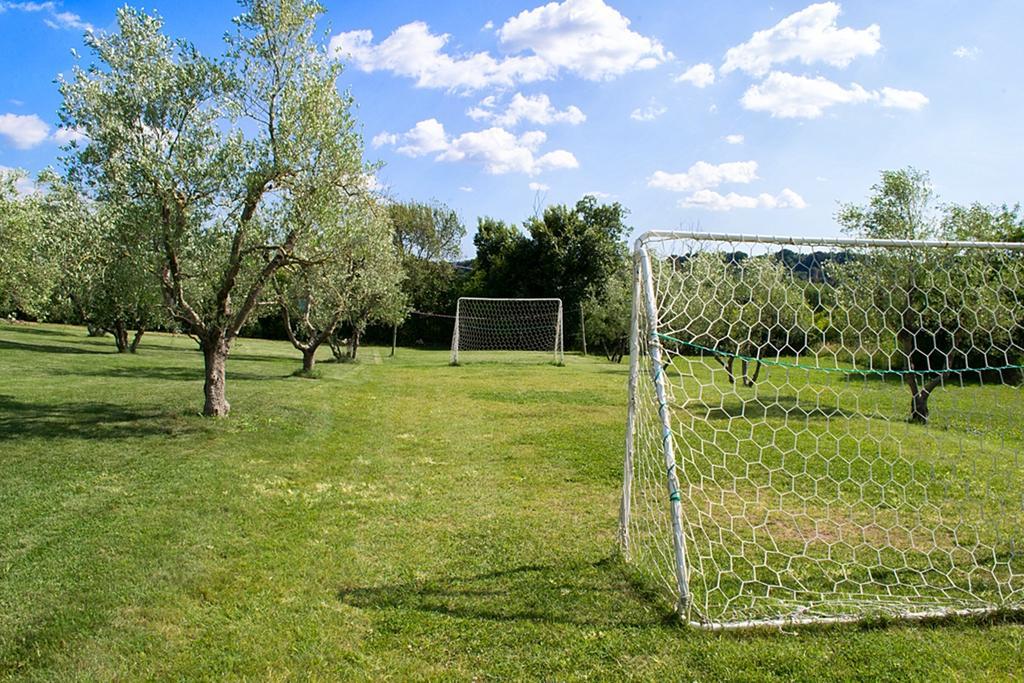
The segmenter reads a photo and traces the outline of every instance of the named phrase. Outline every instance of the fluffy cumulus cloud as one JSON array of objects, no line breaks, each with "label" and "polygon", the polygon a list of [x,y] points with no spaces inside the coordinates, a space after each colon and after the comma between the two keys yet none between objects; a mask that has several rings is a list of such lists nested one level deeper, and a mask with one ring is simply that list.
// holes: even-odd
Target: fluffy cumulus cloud
[{"label": "fluffy cumulus cloud", "polygon": [[800,195],[786,187],[777,195],[763,193],[756,196],[741,195],[733,192],[724,195],[712,190],[700,190],[680,201],[679,206],[685,208],[697,208],[714,211],[727,211],[744,208],[781,209],[787,208],[798,209],[806,208],[807,203]]},{"label": "fluffy cumulus cloud", "polygon": [[961,59],[973,59],[977,58],[981,51],[976,47],[960,46],[953,50],[953,55]]},{"label": "fluffy cumulus cloud", "polygon": [[373,139],[381,144],[396,146],[396,151],[407,156],[416,157],[434,154],[437,161],[468,161],[482,164],[486,172],[493,174],[503,174],[515,172],[534,175],[547,170],[578,168],[579,164],[575,156],[566,150],[556,150],[538,155],[539,147],[547,141],[547,135],[542,131],[529,131],[517,136],[500,127],[492,127],[484,130],[465,133],[455,137],[449,136],[441,123],[434,118],[418,122],[411,130],[401,134],[381,133]]},{"label": "fluffy cumulus cloud", "polygon": [[881,106],[889,108],[896,108],[914,110],[919,110],[929,103],[929,98],[920,92],[909,90],[901,90],[888,87],[883,87],[880,92],[880,102]]},{"label": "fluffy cumulus cloud", "polygon": [[852,84],[850,88],[846,88],[823,77],[812,78],[794,75],[783,72],[772,72],[765,81],[750,87],[741,98],[741,105],[748,110],[767,112],[777,118],[816,118],[821,116],[827,108],[840,104],[862,103],[872,100],[875,95],[856,84]]},{"label": "fluffy cumulus cloud", "polygon": [[757,172],[758,165],[756,161],[729,162],[715,165],[699,160],[683,173],[670,173],[663,171],[656,171],[648,180],[648,187],[679,192],[686,192],[716,187],[725,183],[733,183],[746,184],[758,179]]},{"label": "fluffy cumulus cloud", "polygon": [[559,110],[553,106],[548,96],[544,94],[525,96],[520,93],[516,93],[502,113],[496,110],[496,97],[490,96],[483,99],[479,104],[468,111],[467,115],[475,120],[487,121],[501,127],[512,127],[523,121],[539,125],[549,125],[557,123],[565,123],[576,126],[586,120],[586,116],[578,107],[571,105],[564,110]]},{"label": "fluffy cumulus cloud", "polygon": [[699,160],[683,173],[672,173],[657,171],[648,178],[648,187],[678,192],[685,192],[689,195],[677,203],[681,208],[697,208],[714,211],[726,211],[742,208],[780,209],[785,208],[803,209],[808,205],[800,195],[788,188],[775,195],[764,193],[756,195],[744,195],[733,192],[722,194],[714,189],[723,184],[747,184],[759,179],[757,175],[757,161],[728,162],[716,165]]},{"label": "fluffy cumulus cloud", "polygon": [[527,185],[531,191],[540,192],[545,192],[549,190],[550,186],[542,183],[536,182],[531,182]]},{"label": "fluffy cumulus cloud", "polygon": [[712,65],[705,63],[701,63],[692,67],[676,78],[676,82],[686,82],[690,83],[698,88],[705,88],[715,82],[715,71]]},{"label": "fluffy cumulus cloud", "polygon": [[646,122],[655,120],[667,112],[667,108],[652,101],[650,105],[646,107],[634,109],[630,114],[630,118],[636,121]]},{"label": "fluffy cumulus cloud", "polygon": [[601,0],[566,0],[560,3],[554,2],[523,12],[505,22],[497,34],[504,48],[514,51],[530,51],[554,67],[566,69],[590,80],[606,80],[630,71],[654,68],[670,57],[660,42],[630,30],[630,20]]},{"label": "fluffy cumulus cloud", "polygon": [[601,0],[563,0],[525,11],[507,20],[497,31],[498,40],[508,55],[497,59],[487,52],[452,54],[444,50],[451,37],[447,34],[433,34],[426,22],[416,21],[399,27],[385,39],[375,43],[372,31],[362,30],[339,33],[330,39],[329,50],[365,72],[384,71],[414,79],[418,87],[468,91],[489,87],[505,87],[553,78],[564,70],[591,80],[608,80],[629,71],[652,68],[672,57],[657,40],[632,31],[629,20]]},{"label": "fluffy cumulus cloud", "polygon": [[16,149],[30,149],[49,139],[49,125],[35,114],[22,115],[7,113],[0,115],[0,135],[7,139]]},{"label": "fluffy cumulus cloud", "polygon": [[862,29],[846,27],[840,28],[837,23],[842,8],[835,2],[826,2],[811,5],[785,18],[771,28],[754,33],[748,41],[726,51],[721,71],[725,73],[741,70],[755,76],[762,76],[770,71],[773,65],[795,60],[807,65],[820,62],[839,68],[845,67],[856,57],[874,55],[881,47],[880,28],[876,23]]},{"label": "fluffy cumulus cloud", "polygon": [[821,76],[813,78],[775,71],[762,82],[751,86],[741,98],[741,105],[748,110],[767,112],[778,118],[818,118],[829,108],[837,105],[877,102],[886,108],[919,109],[928,103],[928,98],[920,92],[883,87],[880,91],[868,90],[855,83],[846,88]]},{"label": "fluffy cumulus cloud", "polygon": [[723,137],[725,142],[731,145],[738,145],[744,142],[745,138],[743,134],[730,134]]},{"label": "fluffy cumulus cloud", "polygon": [[415,79],[417,87],[456,90],[474,90],[490,86],[509,87],[516,83],[529,82],[552,77],[551,67],[536,56],[523,57],[515,56],[497,60],[485,52],[481,52],[453,57],[442,50],[451,37],[447,34],[435,35],[424,22],[418,21],[401,26],[381,42],[374,44],[372,31],[366,30],[351,31],[332,36],[328,49],[337,57],[348,60],[356,67],[365,72],[385,71]]}]

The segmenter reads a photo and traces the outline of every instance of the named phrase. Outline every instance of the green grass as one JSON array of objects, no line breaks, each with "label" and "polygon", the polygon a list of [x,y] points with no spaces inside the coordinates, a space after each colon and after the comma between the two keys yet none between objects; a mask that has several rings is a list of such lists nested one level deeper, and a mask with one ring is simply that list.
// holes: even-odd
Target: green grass
[{"label": "green grass", "polygon": [[0,678],[109,680],[122,679],[638,678],[667,680],[1014,679],[1024,667],[1024,627],[1010,620],[714,634],[681,627],[652,587],[637,583],[615,554],[627,367],[571,356],[564,367],[480,363],[449,367],[447,352],[403,349],[391,360],[384,349],[363,348],[359,364],[321,364],[319,381],[292,377],[301,361],[287,344],[240,339],[228,364],[231,417],[220,421],[201,419],[201,357],[189,339],[148,334],[137,356],[112,354],[112,344],[68,326],[0,325]]},{"label": "green grass", "polygon": [[[1024,557],[1019,549],[1024,521],[1022,498],[1024,439],[1021,386],[971,383],[943,388],[931,400],[933,416],[928,426],[908,424],[909,392],[898,378],[848,376],[809,369],[765,368],[755,388],[729,384],[721,367],[705,357],[676,357],[666,370],[682,494],[681,504],[690,565],[694,620],[718,622],[780,617],[809,610],[822,617],[949,609],[1019,608],[1024,602]],[[675,595],[670,522],[666,505],[661,428],[649,381],[640,384],[638,470],[634,485],[633,555],[638,568]]]}]

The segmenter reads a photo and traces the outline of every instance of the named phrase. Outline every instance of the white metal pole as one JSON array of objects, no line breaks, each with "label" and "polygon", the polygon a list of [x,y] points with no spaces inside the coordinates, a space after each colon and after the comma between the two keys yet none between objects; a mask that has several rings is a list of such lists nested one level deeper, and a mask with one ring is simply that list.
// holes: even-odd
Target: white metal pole
[{"label": "white metal pole", "polygon": [[457,308],[454,323],[454,327],[452,340],[451,355],[450,363],[453,365],[458,365],[459,332],[460,311],[462,299],[460,298],[457,302]]},{"label": "white metal pole", "polygon": [[557,346],[557,363],[564,363],[564,336],[563,313],[563,306],[560,298],[558,301],[558,323]]},{"label": "white metal pole", "polygon": [[681,495],[674,451],[674,446],[668,409],[668,401],[662,361],[662,343],[657,333],[659,322],[657,312],[650,255],[646,247],[642,246],[640,257],[642,268],[649,339],[648,343],[652,374],[662,429],[662,439],[669,497],[675,555],[675,567],[679,596],[678,610],[684,617],[688,609],[690,600],[686,554],[682,531],[681,508]]},{"label": "white metal pole", "polygon": [[630,548],[629,527],[631,519],[631,495],[634,464],[635,418],[637,381],[640,361],[639,326],[639,313],[640,299],[642,295],[638,254],[634,254],[633,263],[633,279],[634,283],[631,313],[630,334],[630,363],[628,384],[627,417],[623,471],[622,497],[620,506],[619,533],[620,544],[627,562],[630,558]]}]

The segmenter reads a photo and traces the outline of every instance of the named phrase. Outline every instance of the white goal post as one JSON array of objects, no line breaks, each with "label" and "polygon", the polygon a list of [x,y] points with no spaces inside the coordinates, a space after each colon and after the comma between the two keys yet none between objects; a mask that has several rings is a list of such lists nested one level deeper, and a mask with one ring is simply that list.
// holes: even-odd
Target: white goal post
[{"label": "white goal post", "polygon": [[562,301],[558,298],[500,298],[460,297],[457,304],[451,348],[451,364],[458,364],[465,352],[490,351],[538,352],[549,355],[554,362],[560,364],[564,361],[563,338],[564,334]]},{"label": "white goal post", "polygon": [[619,534],[623,554],[643,581],[660,587],[686,623],[705,628],[846,622],[878,617],[912,619],[1024,609],[1024,288],[1024,243],[824,239],[650,231],[636,241],[627,426]]}]

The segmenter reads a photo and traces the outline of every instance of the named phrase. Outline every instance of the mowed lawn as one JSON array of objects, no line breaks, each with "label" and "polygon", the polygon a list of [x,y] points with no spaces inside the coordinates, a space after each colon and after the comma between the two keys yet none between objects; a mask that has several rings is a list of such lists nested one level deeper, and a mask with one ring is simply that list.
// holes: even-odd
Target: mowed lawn
[{"label": "mowed lawn", "polygon": [[212,679],[633,678],[667,680],[1015,679],[1024,671],[1024,626],[1010,619],[713,634],[681,627],[653,587],[637,583],[615,550],[627,369],[595,358],[567,357],[566,366],[478,364],[448,367],[446,352],[403,349],[391,360],[384,349],[364,348],[359,364],[322,364],[322,380],[292,378],[300,360],[287,343],[239,340],[228,364],[231,418],[219,421],[200,418],[202,358],[189,338],[147,334],[138,356],[117,355],[108,339],[89,339],[79,327],[0,324],[0,679]]}]

